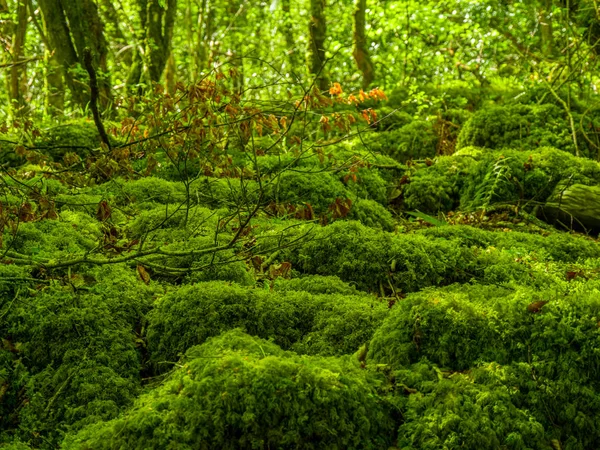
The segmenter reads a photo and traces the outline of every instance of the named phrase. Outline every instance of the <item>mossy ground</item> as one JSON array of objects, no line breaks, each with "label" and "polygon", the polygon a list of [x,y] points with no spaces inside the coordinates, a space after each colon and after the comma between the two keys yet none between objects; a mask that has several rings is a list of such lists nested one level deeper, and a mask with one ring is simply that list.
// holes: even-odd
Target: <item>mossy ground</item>
[{"label": "mossy ground", "polygon": [[[115,180],[75,190],[37,173],[31,164],[4,180],[8,190],[3,205],[22,210],[26,200],[14,194],[15,180],[55,203],[32,202],[17,229],[6,226],[3,232],[4,263],[0,269],[0,446],[7,448],[128,449],[132,448],[473,449],[592,449],[600,440],[597,424],[600,419],[600,246],[593,236],[559,231],[536,218],[536,210],[566,184],[593,186],[600,183],[600,164],[574,155],[560,113],[555,107],[514,105],[481,110],[470,118],[444,110],[445,118],[460,116],[459,150],[452,155],[442,152],[433,122],[388,109],[389,119],[359,138],[330,146],[331,157],[298,159],[282,153],[261,156],[257,162],[264,179],[203,176],[188,185],[166,170],[145,178]],[[260,201],[261,207],[234,246],[227,246],[243,224],[243,215]],[[97,253],[99,248],[111,261],[89,259],[70,266],[61,263]],[[149,257],[134,257],[139,246],[162,249]],[[82,128],[72,142],[97,139]],[[44,139],[65,139],[66,128],[50,132]],[[249,170],[252,166],[238,154],[238,163]]]}]

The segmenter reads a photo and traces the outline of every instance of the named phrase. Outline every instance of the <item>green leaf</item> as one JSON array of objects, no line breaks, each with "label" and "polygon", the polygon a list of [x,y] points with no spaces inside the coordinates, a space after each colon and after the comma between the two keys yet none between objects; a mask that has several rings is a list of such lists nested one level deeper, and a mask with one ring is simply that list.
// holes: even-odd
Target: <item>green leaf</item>
[{"label": "green leaf", "polygon": [[418,218],[422,219],[422,220],[435,226],[444,226],[448,225],[446,221],[438,219],[434,217],[424,213],[418,212],[420,211],[416,211],[414,212],[405,212],[409,215]]}]

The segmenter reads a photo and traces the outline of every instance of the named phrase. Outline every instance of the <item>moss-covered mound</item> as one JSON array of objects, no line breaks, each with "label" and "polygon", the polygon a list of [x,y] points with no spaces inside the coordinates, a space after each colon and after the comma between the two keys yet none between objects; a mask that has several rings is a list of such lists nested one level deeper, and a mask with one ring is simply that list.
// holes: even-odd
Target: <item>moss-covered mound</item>
[{"label": "moss-covered mound", "polygon": [[[444,289],[428,290],[409,296],[394,308],[371,342],[368,355],[369,362],[388,365],[401,373],[407,388],[425,392],[425,397],[414,395],[406,404],[412,415],[411,421],[401,427],[401,433],[408,433],[410,442],[425,442],[427,430],[432,432],[440,444],[455,434],[469,448],[475,448],[479,431],[501,428],[507,443],[527,430],[529,443],[533,437],[541,438],[540,424],[545,428],[545,438],[537,442],[534,448],[546,448],[541,444],[554,438],[567,444],[569,448],[591,448],[600,438],[600,434],[593,424],[600,420],[600,398],[598,381],[600,333],[597,322],[600,316],[599,285],[597,281],[574,280],[547,290],[533,291],[528,288],[511,289],[489,286],[454,286]],[[428,382],[405,370],[425,359],[433,364],[439,376],[451,381],[438,381],[432,372]],[[427,421],[445,414],[456,418],[456,428],[436,425]],[[493,440],[481,440],[482,448],[496,448]],[[464,421],[458,421],[457,414],[466,414]],[[451,391],[460,398],[453,402]],[[483,416],[487,423],[479,423]],[[505,420],[509,423],[491,423]]]},{"label": "moss-covered mound", "polygon": [[409,176],[402,188],[402,197],[405,208],[430,213],[447,212],[455,209],[466,210],[485,208],[501,203],[527,206],[543,203],[550,197],[559,184],[572,184],[597,185],[600,181],[600,166],[597,162],[571,155],[566,152],[553,148],[540,148],[529,151],[510,150],[488,151],[472,148],[466,148],[452,156],[438,158],[433,165],[419,167]]},{"label": "moss-covered mound", "polygon": [[[124,407],[129,406],[140,389],[140,370],[142,356],[136,346],[136,332],[139,328],[141,319],[148,310],[152,299],[152,290],[135,277],[135,273],[116,266],[105,266],[72,277],[70,285],[62,286],[53,284],[14,288],[10,296],[3,296],[0,305],[3,317],[0,323],[0,335],[4,338],[0,355],[0,377],[3,395],[1,419],[6,436],[19,437],[37,446],[60,439],[67,429],[76,429],[99,420],[116,417]],[[85,279],[96,281],[92,288],[82,289]]]},{"label": "moss-covered mound", "polygon": [[[159,300],[150,314],[147,335],[151,359],[159,371],[169,369],[191,346],[201,344],[209,338],[236,327],[243,327],[250,334],[272,340],[285,349],[293,349],[305,354],[338,355],[354,353],[360,346],[369,340],[388,312],[388,304],[368,295],[360,295],[356,292],[323,294],[319,292],[327,289],[325,280],[317,278],[312,289],[320,293],[314,294],[306,292],[310,287],[294,290],[288,288],[300,284],[292,281],[286,289],[274,291],[250,289],[224,282],[198,283],[191,286],[186,286],[166,295]],[[304,283],[311,284],[311,278],[305,278]],[[333,290],[340,290],[339,285],[333,284]]]},{"label": "moss-covered mound", "polygon": [[233,331],[188,351],[185,364],[175,371],[164,385],[141,396],[132,409],[117,420],[95,424],[68,438],[63,445],[64,449],[160,448],[233,449],[237,448],[372,449],[387,448],[392,442],[396,426],[389,416],[389,407],[376,392],[377,383],[372,374],[341,360],[300,357],[283,351],[270,342],[249,337],[238,331]]},{"label": "moss-covered mound", "polygon": [[495,106],[484,108],[476,112],[467,122],[460,132],[457,145],[458,149],[469,146],[485,147],[492,149],[501,149],[506,147],[524,150],[529,150],[539,147],[550,146],[574,153],[574,145],[568,120],[564,111],[559,106],[550,104],[536,105],[518,105]]}]

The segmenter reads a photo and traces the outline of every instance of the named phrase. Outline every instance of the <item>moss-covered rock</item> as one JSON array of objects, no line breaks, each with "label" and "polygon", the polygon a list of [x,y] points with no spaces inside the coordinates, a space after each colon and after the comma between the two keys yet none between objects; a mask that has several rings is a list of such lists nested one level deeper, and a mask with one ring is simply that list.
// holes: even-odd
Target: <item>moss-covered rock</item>
[{"label": "moss-covered rock", "polygon": [[[428,425],[430,415],[439,417],[445,409],[452,418],[456,407],[466,408],[467,421],[488,417],[480,426],[484,429],[502,426],[505,437],[525,413],[545,428],[543,438],[537,424],[538,448],[547,448],[553,438],[572,448],[588,448],[600,435],[591,424],[600,418],[600,402],[598,377],[600,337],[597,321],[600,313],[597,282],[580,281],[571,286],[567,295],[555,289],[507,288],[494,286],[464,285],[427,290],[409,296],[395,307],[371,340],[367,359],[368,363],[386,364],[403,374],[404,383],[408,388],[432,393],[412,396],[411,423],[404,424],[400,432],[408,432],[410,439],[424,440],[429,432],[443,441],[457,432],[464,448],[478,448],[472,438],[479,432],[465,423],[447,428]],[[406,368],[425,359],[437,366],[440,383],[422,383],[406,372]],[[502,392],[511,394],[498,397],[493,411],[510,413],[504,426],[499,423],[491,426],[492,410],[474,399],[494,398]],[[457,395],[462,399],[456,403],[445,403]],[[496,448],[484,440],[483,448]],[[468,388],[467,383],[478,383]],[[443,377],[453,381],[442,381]]]},{"label": "moss-covered rock", "polygon": [[377,378],[370,373],[339,360],[301,357],[284,352],[270,342],[249,337],[236,330],[187,351],[187,361],[182,368],[175,371],[164,385],[142,396],[133,408],[123,418],[110,422],[94,424],[63,442],[63,449],[106,448],[122,447],[133,448],[219,448],[223,449],[246,448],[290,448],[313,449],[319,448],[374,449],[385,448],[391,444],[396,426],[390,418],[388,406],[376,392]]},{"label": "moss-covered rock", "polygon": [[90,154],[93,149],[99,148],[101,142],[98,131],[93,121],[88,119],[82,119],[68,122],[42,129],[40,137],[36,140],[35,145],[55,160],[60,161],[66,153],[72,152],[84,157]]},{"label": "moss-covered rock", "polygon": [[349,194],[343,183],[333,174],[329,172],[305,173],[289,171],[281,174],[278,179],[271,183],[269,190],[269,199],[277,203],[288,203],[301,205],[307,203],[311,205],[316,214],[321,214],[327,212],[329,207],[337,198],[344,199],[348,198]]},{"label": "moss-covered rock", "polygon": [[243,327],[249,334],[272,340],[285,349],[294,349],[302,353],[326,355],[339,355],[352,353],[368,340],[387,314],[388,306],[374,297],[353,291],[353,295],[329,294],[312,294],[306,291],[286,290],[282,292],[244,288],[238,285],[221,282],[208,282],[182,287],[160,299],[150,314],[147,336],[151,359],[159,372],[167,368],[159,365],[176,362],[189,347],[203,343],[209,338],[236,327]]},{"label": "moss-covered rock", "polygon": [[600,165],[594,161],[576,157],[558,149],[545,147],[529,151],[523,151],[507,149],[496,151],[483,151],[468,147],[449,157],[440,157],[430,166],[418,167],[408,178],[401,190],[405,208],[430,213],[446,212],[453,209],[470,210],[489,207],[499,203],[542,203],[546,201],[558,185],[565,182],[592,185],[600,184]]},{"label": "moss-covered rock", "polygon": [[[35,446],[53,444],[60,440],[67,429],[75,429],[99,420],[113,418],[132,402],[140,387],[141,354],[136,347],[136,329],[140,329],[143,315],[148,311],[152,296],[152,289],[136,278],[135,272],[121,266],[99,267],[88,272],[71,274],[70,284],[63,287],[57,284],[16,292],[14,302],[9,297],[0,301],[0,310],[3,317],[0,327],[0,335],[13,354],[12,361],[3,359],[3,369],[10,369],[11,387],[22,385],[10,411],[3,412],[2,416],[10,421],[7,432]],[[93,287],[83,285],[87,283],[93,283]],[[10,400],[2,406],[10,406]]]},{"label": "moss-covered rock", "polygon": [[390,211],[378,203],[373,200],[368,200],[362,199],[352,204],[348,219],[357,220],[365,225],[375,229],[381,229],[387,231],[393,231],[395,225]]},{"label": "moss-covered rock", "polygon": [[437,137],[434,130],[433,125],[430,121],[420,120],[415,120],[397,129],[390,131],[365,134],[362,139],[367,148],[371,151],[378,152],[390,156],[396,160],[401,162],[405,162],[409,160],[431,158],[436,155]]},{"label": "moss-covered rock", "polygon": [[513,148],[521,150],[530,150],[541,147],[554,147],[571,153],[575,152],[574,145],[568,120],[564,112],[560,107],[551,104],[535,105],[522,105],[493,106],[481,109],[474,114],[461,130],[457,145],[458,149],[468,146],[484,147],[492,149]]}]

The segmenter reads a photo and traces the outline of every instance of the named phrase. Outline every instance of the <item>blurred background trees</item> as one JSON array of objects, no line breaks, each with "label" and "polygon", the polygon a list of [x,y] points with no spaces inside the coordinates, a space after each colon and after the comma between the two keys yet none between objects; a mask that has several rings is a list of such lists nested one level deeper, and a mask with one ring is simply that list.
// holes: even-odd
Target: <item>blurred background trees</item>
[{"label": "blurred background trees", "polygon": [[[306,88],[314,80],[323,91],[336,81],[349,89],[379,86],[402,102],[409,98],[426,110],[428,103],[443,100],[444,92],[457,87],[517,93],[537,88],[547,96],[560,96],[568,110],[574,97],[591,101],[596,95],[600,26],[598,2],[591,0],[537,0],[529,2],[506,0],[445,0],[441,1],[369,0],[265,0],[81,0],[76,2],[56,0],[0,0],[0,85],[0,120],[4,121],[26,115],[38,120],[84,115],[89,98],[88,75],[82,68],[83,48],[91,48],[99,75],[100,101],[105,116],[113,115],[120,102],[114,100],[140,94],[153,83],[163,83],[170,91],[178,81],[187,84],[199,80],[217,66],[230,65],[236,69],[236,88],[258,95],[284,98],[291,91]],[[258,94],[257,86],[271,86]],[[438,89],[432,97],[431,88]]]}]

